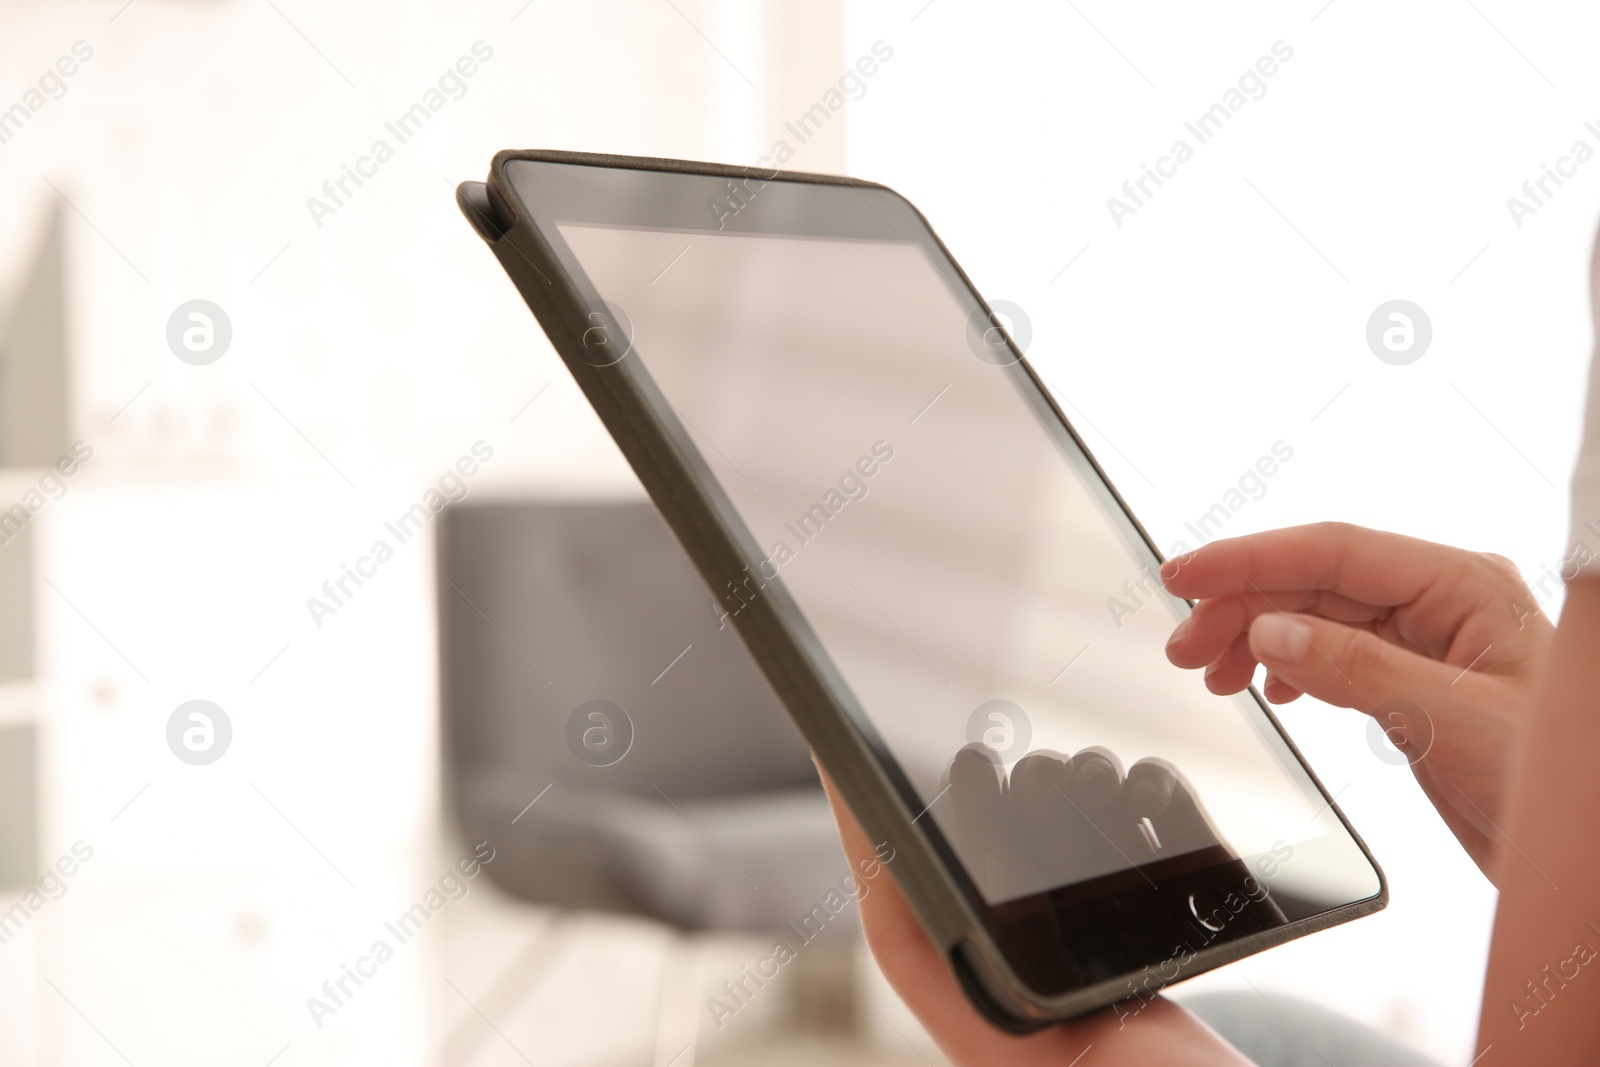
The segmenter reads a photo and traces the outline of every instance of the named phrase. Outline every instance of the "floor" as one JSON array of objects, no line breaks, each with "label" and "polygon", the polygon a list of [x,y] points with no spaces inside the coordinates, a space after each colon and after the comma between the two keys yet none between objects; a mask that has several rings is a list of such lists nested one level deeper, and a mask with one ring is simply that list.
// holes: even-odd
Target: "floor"
[{"label": "floor", "polygon": [[948,1063],[885,982],[856,933],[809,944],[758,989],[748,978],[737,1000],[722,987],[771,954],[772,939],[753,935],[681,934],[646,920],[592,913],[555,911],[510,900],[486,881],[440,915],[441,977],[433,1004],[440,1037],[434,1062],[449,1067],[497,1067],[531,1063],[591,1067],[752,1067],[824,1062],[849,1067],[892,1067]]}]

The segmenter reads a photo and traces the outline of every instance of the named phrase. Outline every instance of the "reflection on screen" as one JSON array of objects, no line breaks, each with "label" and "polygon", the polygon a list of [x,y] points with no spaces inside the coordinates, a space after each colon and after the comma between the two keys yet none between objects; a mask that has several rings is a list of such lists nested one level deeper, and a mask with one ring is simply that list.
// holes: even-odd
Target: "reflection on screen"
[{"label": "reflection on screen", "polygon": [[[1267,725],[1247,699],[1215,697],[1166,661],[1162,648],[1180,615],[1070,440],[1050,428],[1013,368],[982,358],[969,330],[970,297],[912,244],[565,225],[558,229],[600,294],[632,320],[632,359],[641,359],[763,551],[757,572],[786,586],[854,695],[990,904],[1219,844],[1246,857],[1322,835],[1322,798],[1275,756]],[[717,611],[736,612],[743,602],[731,591]]]}]

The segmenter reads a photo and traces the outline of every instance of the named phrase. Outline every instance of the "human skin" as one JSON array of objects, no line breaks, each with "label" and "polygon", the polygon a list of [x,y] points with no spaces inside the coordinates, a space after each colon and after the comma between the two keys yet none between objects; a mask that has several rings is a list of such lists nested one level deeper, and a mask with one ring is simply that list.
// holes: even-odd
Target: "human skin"
[{"label": "human skin", "polygon": [[1379,717],[1430,800],[1485,875],[1493,879],[1512,768],[1555,628],[1506,558],[1340,523],[1321,523],[1219,541],[1164,565],[1161,575],[1170,593],[1197,601],[1193,614],[1174,631],[1166,653],[1177,667],[1205,668],[1205,684],[1216,694],[1237,693],[1249,685],[1258,662],[1268,668],[1264,696],[1280,704],[1307,693],[1327,703]]},{"label": "human skin", "polygon": [[[1499,826],[1507,846],[1499,851],[1495,880],[1500,890],[1481,1014],[1478,1048],[1484,1067],[1500,1064],[1593,1064],[1600,1061],[1600,916],[1600,850],[1594,830],[1595,813],[1600,812],[1600,779],[1593,766],[1600,747],[1600,573],[1586,571],[1569,581],[1566,601],[1548,667],[1536,691],[1526,737]],[[1600,417],[1600,354],[1590,370],[1589,434],[1574,491],[1574,519],[1592,527],[1595,515],[1582,513],[1592,502],[1592,468],[1585,492],[1585,468],[1596,446],[1594,425]],[[1600,242],[1597,238],[1591,268],[1591,306],[1595,337],[1600,338]],[[1576,544],[1570,559],[1583,562]]]},{"label": "human skin", "polygon": [[1536,690],[1532,716],[1502,823],[1506,847],[1499,851],[1496,881],[1500,891],[1480,1022],[1480,1066],[1593,1064],[1600,1061],[1600,943],[1600,846],[1592,825],[1600,806],[1600,778],[1594,766],[1600,743],[1600,576],[1571,581],[1547,671]]}]

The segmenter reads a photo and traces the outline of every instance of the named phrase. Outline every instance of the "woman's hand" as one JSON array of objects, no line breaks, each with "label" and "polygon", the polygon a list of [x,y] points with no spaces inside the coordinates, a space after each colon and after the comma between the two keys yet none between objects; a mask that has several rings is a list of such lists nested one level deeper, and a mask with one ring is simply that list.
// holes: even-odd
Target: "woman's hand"
[{"label": "woman's hand", "polygon": [[1285,703],[1305,693],[1337,706],[1354,708],[1378,719],[1455,835],[1486,875],[1493,878],[1496,824],[1503,824],[1509,777],[1536,680],[1555,630],[1508,559],[1344,524],[1324,523],[1219,541],[1165,564],[1161,576],[1172,594],[1198,601],[1194,614],[1173,633],[1166,653],[1179,668],[1206,667],[1205,683],[1216,694],[1238,693],[1250,684],[1257,662],[1269,671],[1263,694],[1273,703]]},{"label": "woman's hand", "polygon": [[[1157,1063],[1169,1067],[1249,1067],[1248,1061],[1200,1021],[1170,1001],[1158,997],[1144,1004],[1137,1014],[1120,1017],[1112,1008],[1024,1037],[1011,1036],[991,1026],[967,1001],[946,960],[931,942],[894,881],[892,876],[874,881],[871,891],[860,897],[861,918],[869,946],[892,987],[956,1065],[991,1067],[1141,1067]],[[875,869],[878,857],[866,835],[823,773],[851,870]]]}]

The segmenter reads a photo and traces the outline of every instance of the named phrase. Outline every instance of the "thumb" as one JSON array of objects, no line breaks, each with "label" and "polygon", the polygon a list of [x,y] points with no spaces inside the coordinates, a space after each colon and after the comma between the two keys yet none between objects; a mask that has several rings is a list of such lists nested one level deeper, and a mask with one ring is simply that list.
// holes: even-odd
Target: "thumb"
[{"label": "thumb", "polygon": [[1281,612],[1260,615],[1249,629],[1249,649],[1273,676],[1293,687],[1324,702],[1374,715],[1386,704],[1397,699],[1425,699],[1450,691],[1451,682],[1460,675],[1459,669],[1393,645],[1369,631],[1314,616]]}]

